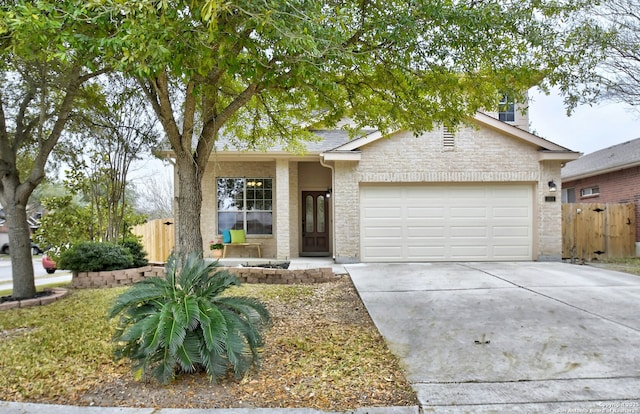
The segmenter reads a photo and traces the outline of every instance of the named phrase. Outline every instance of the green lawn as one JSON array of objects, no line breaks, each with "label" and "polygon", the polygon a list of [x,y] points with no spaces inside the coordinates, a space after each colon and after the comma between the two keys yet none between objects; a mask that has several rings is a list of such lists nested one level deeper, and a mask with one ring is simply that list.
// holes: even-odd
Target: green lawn
[{"label": "green lawn", "polygon": [[51,400],[57,396],[80,391],[87,388],[102,375],[119,372],[128,368],[113,362],[110,337],[115,325],[105,317],[107,310],[115,296],[122,292],[124,288],[114,289],[90,290],[75,291],[65,299],[46,306],[17,309],[2,312],[0,320],[0,400]]}]

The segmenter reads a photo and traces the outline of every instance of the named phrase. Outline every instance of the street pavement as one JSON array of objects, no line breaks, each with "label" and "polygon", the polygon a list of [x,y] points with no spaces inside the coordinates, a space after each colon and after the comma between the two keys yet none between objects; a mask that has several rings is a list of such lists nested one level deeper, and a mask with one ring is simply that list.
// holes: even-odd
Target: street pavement
[{"label": "street pavement", "polygon": [[[61,283],[70,282],[72,277],[71,272],[63,270],[58,270],[53,274],[48,274],[42,266],[41,257],[36,256],[33,259],[34,274],[36,286]],[[12,283],[12,270],[10,256],[6,255],[0,255],[0,291],[11,290],[13,286]]]}]

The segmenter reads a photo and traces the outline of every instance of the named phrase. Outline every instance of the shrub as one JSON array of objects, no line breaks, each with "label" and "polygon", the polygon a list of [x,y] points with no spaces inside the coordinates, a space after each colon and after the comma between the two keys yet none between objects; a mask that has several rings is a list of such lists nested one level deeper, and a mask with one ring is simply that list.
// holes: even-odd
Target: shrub
[{"label": "shrub", "polygon": [[113,338],[116,343],[116,358],[130,358],[136,378],[152,376],[162,383],[169,383],[177,372],[190,372],[205,370],[213,382],[232,367],[237,377],[259,362],[259,350],[263,344],[262,329],[269,320],[269,315],[264,305],[254,298],[221,296],[226,289],[240,284],[237,278],[227,271],[217,269],[217,262],[207,262],[194,253],[179,259],[172,255],[167,263],[165,278],[153,277],[137,283],[117,298],[109,313],[109,319],[121,315]]},{"label": "shrub", "polygon": [[127,248],[131,254],[133,258],[133,267],[142,267],[148,264],[147,254],[144,250],[142,245],[138,239],[134,237],[132,237],[124,240],[121,245]]},{"label": "shrub", "polygon": [[61,254],[58,264],[59,268],[71,270],[75,272],[102,271],[124,269],[133,267],[133,257],[129,250],[123,246],[111,243],[89,242],[83,242],[75,245]]}]

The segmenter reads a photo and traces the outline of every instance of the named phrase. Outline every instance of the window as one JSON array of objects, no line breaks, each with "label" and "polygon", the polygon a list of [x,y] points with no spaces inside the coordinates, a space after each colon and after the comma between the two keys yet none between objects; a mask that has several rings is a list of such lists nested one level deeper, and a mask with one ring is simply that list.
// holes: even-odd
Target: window
[{"label": "window", "polygon": [[581,197],[590,197],[599,195],[599,187],[597,186],[591,186],[593,187],[582,188],[581,191]]},{"label": "window", "polygon": [[218,232],[229,229],[244,229],[247,234],[272,234],[272,178],[217,178],[218,219]]},{"label": "window", "polygon": [[500,121],[509,122],[515,122],[515,104],[513,100],[509,98],[509,96],[505,94],[499,103],[499,110],[498,117]]},{"label": "window", "polygon": [[575,203],[576,201],[575,192],[575,188],[571,187],[573,188],[563,188],[562,191],[562,202],[565,203]]}]

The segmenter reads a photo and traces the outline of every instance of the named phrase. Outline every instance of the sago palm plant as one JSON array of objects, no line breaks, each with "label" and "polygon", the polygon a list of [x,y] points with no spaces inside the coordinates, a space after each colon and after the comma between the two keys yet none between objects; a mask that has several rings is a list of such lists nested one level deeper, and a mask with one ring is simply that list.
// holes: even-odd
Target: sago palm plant
[{"label": "sago palm plant", "polygon": [[109,318],[120,316],[114,337],[117,358],[127,357],[131,359],[135,375],[139,378],[151,375],[164,384],[170,382],[178,372],[192,372],[204,369],[212,381],[224,374],[232,367],[237,377],[259,362],[259,352],[263,344],[262,329],[269,320],[269,315],[264,305],[256,299],[244,297],[225,297],[220,294],[230,287],[239,284],[238,279],[228,271],[217,269],[217,262],[207,262],[194,253],[183,258],[171,257],[167,263],[165,278],[153,277],[137,283],[117,298],[109,313]]}]

